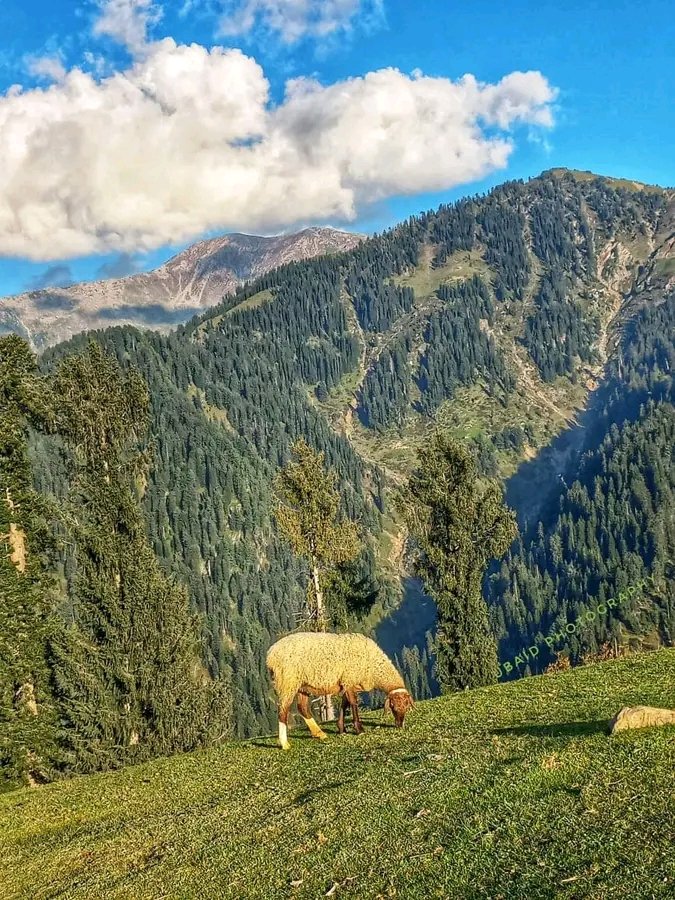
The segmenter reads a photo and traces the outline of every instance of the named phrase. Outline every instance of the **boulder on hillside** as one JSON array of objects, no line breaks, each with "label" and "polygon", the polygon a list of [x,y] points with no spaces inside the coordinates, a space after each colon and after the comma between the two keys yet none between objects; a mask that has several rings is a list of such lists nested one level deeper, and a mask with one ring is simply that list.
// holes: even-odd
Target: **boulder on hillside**
[{"label": "boulder on hillside", "polygon": [[631,729],[659,726],[670,724],[675,724],[675,710],[670,710],[644,706],[623,707],[610,724],[610,733],[613,734],[620,731]]}]

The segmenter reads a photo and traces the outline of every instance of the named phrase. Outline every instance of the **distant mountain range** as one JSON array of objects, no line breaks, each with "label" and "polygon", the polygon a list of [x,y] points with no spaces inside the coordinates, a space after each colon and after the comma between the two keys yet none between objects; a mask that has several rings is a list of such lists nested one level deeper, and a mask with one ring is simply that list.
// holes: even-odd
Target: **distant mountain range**
[{"label": "distant mountain range", "polygon": [[37,351],[58,343],[80,332],[117,325],[131,325],[161,329],[188,321],[192,316],[216,304],[242,284],[286,263],[351,249],[362,240],[363,236],[327,227],[311,227],[294,234],[269,237],[240,234],[231,234],[195,243],[152,272],[116,278],[30,291],[0,300],[0,333],[17,332],[26,338]]}]

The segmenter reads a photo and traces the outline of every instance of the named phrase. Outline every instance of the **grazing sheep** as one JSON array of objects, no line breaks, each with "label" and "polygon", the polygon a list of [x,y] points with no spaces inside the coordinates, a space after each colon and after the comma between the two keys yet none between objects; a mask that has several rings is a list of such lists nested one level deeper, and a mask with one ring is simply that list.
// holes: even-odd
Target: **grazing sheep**
[{"label": "grazing sheep", "polygon": [[401,727],[407,711],[414,705],[401,676],[388,658],[372,639],[360,634],[341,634],[302,632],[285,636],[270,647],[267,656],[267,665],[270,670],[279,701],[279,743],[284,750],[289,749],[287,730],[288,713],[294,698],[298,697],[298,708],[313,737],[325,739],[326,735],[312,716],[309,697],[340,693],[343,699],[338,719],[339,734],[344,734],[344,716],[347,706],[351,707],[355,729],[358,735],[363,731],[358,712],[358,693],[362,691],[381,690],[387,694],[385,709],[392,711],[396,726]]}]

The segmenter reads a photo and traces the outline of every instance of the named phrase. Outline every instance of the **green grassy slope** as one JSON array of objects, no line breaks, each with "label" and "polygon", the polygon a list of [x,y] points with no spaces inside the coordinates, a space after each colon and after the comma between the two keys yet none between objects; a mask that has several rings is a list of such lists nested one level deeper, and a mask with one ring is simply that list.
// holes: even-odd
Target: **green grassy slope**
[{"label": "green grassy slope", "polygon": [[425,898],[650,898],[675,896],[675,728],[635,731],[608,738],[607,721],[622,705],[644,704],[675,707],[675,649],[464,693],[417,705],[403,731],[394,730],[379,712],[365,717],[367,734],[314,742],[299,727],[291,732],[292,752],[277,751],[272,738],[233,744],[213,750],[0,797],[0,895],[4,898],[269,898],[370,897]]}]

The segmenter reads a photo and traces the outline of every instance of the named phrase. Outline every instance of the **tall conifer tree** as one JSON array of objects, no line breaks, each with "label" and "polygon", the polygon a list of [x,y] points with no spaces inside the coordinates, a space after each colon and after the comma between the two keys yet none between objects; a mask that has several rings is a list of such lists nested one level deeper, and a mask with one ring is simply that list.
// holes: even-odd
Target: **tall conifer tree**
[{"label": "tall conifer tree", "polygon": [[474,459],[464,447],[437,433],[428,446],[419,451],[419,465],[400,495],[400,504],[410,531],[416,543],[415,571],[437,603],[438,617],[435,643],[437,677],[443,692],[488,684],[496,681],[498,675],[496,642],[489,626],[487,606],[482,594],[482,581],[489,562],[505,553],[516,534],[515,515],[504,505],[501,488],[493,481],[484,486],[479,481]]},{"label": "tall conifer tree", "polygon": [[[325,455],[312,450],[302,438],[293,445],[292,452],[294,457],[279,474],[276,483],[275,514],[280,529],[289,542],[295,554],[307,560],[310,576],[307,593],[308,622],[313,631],[326,631],[331,619],[331,613],[325,601],[326,588],[338,578],[340,566],[353,561],[360,551],[357,525],[353,521],[342,519],[339,514],[340,498],[336,485],[336,473],[325,468]],[[332,718],[332,706],[329,698],[324,698],[322,708],[325,718]]]},{"label": "tall conifer tree", "polygon": [[148,421],[148,393],[141,376],[133,369],[123,374],[116,360],[92,342],[84,353],[64,359],[54,377],[54,394],[59,397],[59,430],[72,452],[71,509],[70,524],[76,547],[77,572],[73,588],[74,626],[64,630],[54,645],[54,663],[58,698],[67,723],[72,766],[81,770],[91,770],[157,755],[192,749],[224,733],[229,727],[228,705],[222,683],[212,683],[201,662],[198,621],[191,615],[186,590],[170,581],[161,570],[148,541],[138,498],[147,474],[147,454],[142,448]]},{"label": "tall conifer tree", "polygon": [[36,373],[35,359],[27,344],[16,335],[0,338],[0,781],[34,783],[50,778],[56,755],[56,727],[46,662],[46,648],[51,626],[52,591],[47,572],[49,541],[44,506],[33,488],[27,448],[28,424],[42,422],[48,415],[44,385]]}]

